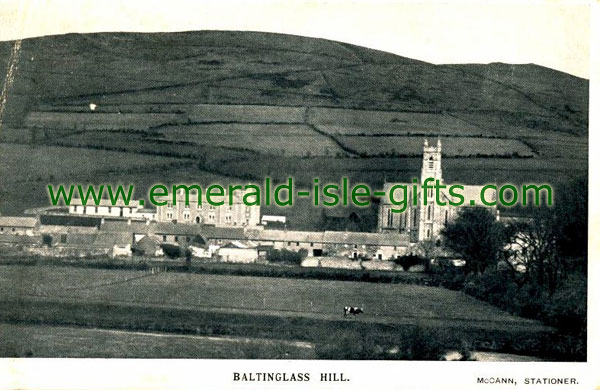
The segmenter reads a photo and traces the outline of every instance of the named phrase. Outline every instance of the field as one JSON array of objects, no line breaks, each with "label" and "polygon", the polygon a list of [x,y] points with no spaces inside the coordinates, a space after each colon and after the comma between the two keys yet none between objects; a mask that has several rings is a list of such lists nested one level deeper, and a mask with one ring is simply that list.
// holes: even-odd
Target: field
[{"label": "field", "polygon": [[487,136],[496,134],[489,131],[483,126],[477,126],[460,119],[447,113],[439,112],[382,111],[377,111],[335,108],[315,107],[308,111],[308,122],[318,126],[318,128],[329,134],[336,135],[426,135],[430,134],[441,135],[470,135],[475,136],[480,135]]},{"label": "field", "polygon": [[[447,320],[449,327],[455,322],[481,322],[485,317],[490,324],[497,323],[535,326],[532,322],[511,316],[489,305],[483,304],[463,294],[443,289],[412,285],[395,285],[352,282],[245,277],[176,273],[162,273],[151,275],[142,272],[86,269],[78,268],[68,269],[68,277],[64,277],[66,269],[47,267],[41,268],[0,266],[0,291],[4,297],[35,296],[53,298],[163,305],[168,306],[236,309],[287,312],[293,315],[314,316],[338,320],[345,303],[364,307],[369,313],[367,321],[406,321],[412,319]],[[419,305],[414,305],[415,301],[420,301]]]},{"label": "field", "polygon": [[269,124],[237,123],[235,124],[200,124],[185,126],[165,126],[152,135],[169,141],[188,140],[199,145],[214,146],[229,148],[242,148],[252,150],[265,155],[275,155],[296,157],[319,156],[332,156],[343,152],[337,144],[330,139],[316,132],[306,125]]},{"label": "field", "polygon": [[[444,156],[448,157],[489,156],[494,157],[505,156],[532,157],[535,155],[528,146],[518,140],[512,139],[502,139],[475,137],[439,137],[443,145]],[[423,137],[405,136],[379,136],[375,137],[361,136],[340,136],[336,138],[348,148],[354,150],[361,155],[374,156],[390,154],[404,156],[418,156],[423,153],[418,151],[422,148],[423,141]]]},{"label": "field", "polygon": [[[296,357],[306,357],[308,353],[298,342],[313,343],[318,356],[324,357],[336,350],[336,343],[358,334],[362,335],[357,342],[386,349],[409,342],[415,330],[430,335],[441,350],[458,349],[463,342],[480,349],[513,352],[527,351],[533,343],[551,335],[551,329],[533,321],[515,317],[460,293],[440,288],[403,284],[395,284],[196,274],[168,272],[154,274],[142,271],[110,270],[45,266],[0,266],[0,321],[5,323],[56,326],[56,332],[64,332],[63,326],[75,326],[218,337],[213,341],[201,337],[179,352],[187,357],[214,356],[204,350],[213,343],[228,345],[233,356],[244,357],[250,342],[260,344],[259,355],[280,357],[281,347]],[[129,343],[102,332],[80,337],[105,338],[118,350],[128,349]],[[345,305],[362,306],[367,314],[356,318],[343,318],[342,309]],[[9,347],[26,354],[27,345],[14,342],[12,346],[3,345],[0,350],[6,351]],[[56,351],[47,350],[48,356],[58,355],[67,347],[58,345]],[[140,337],[142,345],[153,336],[135,335]],[[145,353],[130,349],[128,356]],[[165,350],[166,357],[173,352],[175,348]],[[218,338],[235,337],[238,342]],[[538,350],[531,353],[544,353]]]},{"label": "field", "polygon": [[216,359],[251,359],[257,357],[273,359],[310,359],[315,357],[314,348],[310,343],[236,337],[222,337],[143,332],[137,332],[106,329],[54,326],[4,324],[0,323],[0,333],[3,337],[0,343],[0,356],[37,357],[43,356],[77,358],[193,358]]}]

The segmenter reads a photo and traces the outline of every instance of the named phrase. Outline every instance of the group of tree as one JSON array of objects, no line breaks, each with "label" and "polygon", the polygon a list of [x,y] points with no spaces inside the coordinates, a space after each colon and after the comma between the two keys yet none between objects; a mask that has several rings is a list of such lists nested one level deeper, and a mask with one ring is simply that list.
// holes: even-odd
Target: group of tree
[{"label": "group of tree", "polygon": [[535,284],[539,291],[552,295],[561,282],[574,273],[585,275],[587,260],[587,180],[581,179],[556,188],[552,206],[534,206],[527,209],[524,216],[506,224],[499,222],[489,210],[484,208],[464,208],[459,210],[457,218],[441,231],[443,245],[466,261],[465,274],[481,274],[491,267],[496,267],[501,264],[511,271],[519,284]]},{"label": "group of tree", "polygon": [[[460,271],[453,267],[436,267],[436,272],[442,285],[460,290],[516,314],[537,319],[558,328],[563,339],[555,346],[570,359],[586,360],[587,308],[587,196],[588,190],[587,179],[579,179],[568,184],[554,187],[553,206],[534,206],[522,211],[522,216],[509,223],[502,223],[486,208],[464,208],[459,210],[457,218],[442,229],[439,249],[452,252],[466,262]],[[420,245],[425,250],[436,250],[434,245]]]}]

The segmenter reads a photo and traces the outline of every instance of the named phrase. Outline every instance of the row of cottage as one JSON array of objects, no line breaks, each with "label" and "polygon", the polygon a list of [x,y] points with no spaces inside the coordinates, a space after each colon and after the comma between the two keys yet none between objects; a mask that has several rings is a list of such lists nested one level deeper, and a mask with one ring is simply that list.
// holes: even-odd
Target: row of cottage
[{"label": "row of cottage", "polygon": [[95,219],[80,217],[80,221],[96,221],[88,226],[68,226],[63,222],[45,221],[45,217],[0,217],[0,245],[19,245],[34,248],[34,252],[42,254],[52,254],[61,253],[67,255],[75,252],[89,254],[130,255],[132,248],[148,256],[160,255],[162,243],[191,248],[196,257],[218,257],[225,261],[235,261],[250,262],[265,256],[268,250],[273,249],[297,251],[305,249],[307,257],[321,257],[325,256],[355,259],[366,259],[389,260],[407,253],[410,247],[408,237],[402,234],[329,231],[318,232],[312,231],[270,230],[259,227],[221,227],[206,225],[165,223],[124,219]]}]

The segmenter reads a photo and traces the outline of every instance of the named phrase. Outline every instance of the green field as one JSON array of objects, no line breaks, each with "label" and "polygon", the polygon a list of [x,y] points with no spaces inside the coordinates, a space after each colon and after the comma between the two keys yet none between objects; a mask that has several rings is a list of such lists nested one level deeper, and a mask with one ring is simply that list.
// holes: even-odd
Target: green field
[{"label": "green field", "polygon": [[438,112],[383,111],[378,111],[320,107],[313,107],[308,112],[308,122],[318,126],[322,130],[333,135],[403,135],[418,134],[490,136],[496,134],[487,130],[485,126],[477,126],[446,113]]},{"label": "green field", "polygon": [[[439,288],[396,284],[392,285],[351,282],[265,278],[175,273],[162,273],[154,275],[132,271],[94,270],[78,268],[64,269],[51,267],[37,268],[2,266],[0,274],[0,290],[4,296],[39,296],[51,298],[65,298],[116,301],[140,304],[174,305],[181,307],[221,308],[278,311],[338,319],[344,306],[351,305],[364,307],[369,313],[367,321],[381,320],[386,321],[418,319],[457,321],[483,321],[522,325],[535,325],[531,321],[520,319],[460,293]],[[15,280],[19,281],[18,285],[13,285]],[[68,269],[68,278],[64,276]]]},{"label": "green field", "polygon": [[[534,153],[527,145],[516,139],[504,139],[477,137],[438,137],[442,141],[444,156],[449,157],[488,156],[493,157],[506,156],[533,157]],[[375,156],[388,154],[404,156],[418,156],[422,154],[423,137],[407,136],[379,136],[375,137],[363,136],[336,136],[338,140],[347,147],[358,152],[360,155]]]},{"label": "green field", "polygon": [[191,358],[218,359],[249,359],[256,358],[281,359],[310,359],[315,357],[314,348],[310,343],[236,337],[223,337],[125,331],[109,329],[88,328],[40,325],[6,324],[0,323],[0,333],[2,337],[0,344],[0,356],[74,358]]},{"label": "green field", "polygon": [[[318,357],[336,357],[338,345],[349,338],[358,338],[356,342],[369,348],[377,346],[386,350],[399,346],[410,349],[413,341],[425,337],[440,351],[455,349],[466,343],[477,349],[544,355],[538,344],[552,335],[551,330],[537,322],[516,317],[461,293],[440,288],[413,285],[239,276],[178,273],[173,272],[153,274],[148,272],[43,266],[0,266],[0,322],[16,324],[89,327],[144,332],[163,332],[189,335],[246,338],[255,340],[242,343],[218,340],[233,349],[231,356],[242,357],[249,352],[247,343],[254,342],[261,345],[257,355],[281,357],[281,348],[296,357],[307,357],[308,352],[293,342],[313,343]],[[207,340],[200,338],[179,353],[187,357],[214,356],[200,352],[206,346]],[[342,309],[348,305],[364,307],[366,315],[355,318],[343,318]],[[0,347],[3,352],[10,348],[26,354],[28,344],[20,345],[13,340],[12,344]],[[109,341],[119,351],[130,347],[117,338]],[[47,349],[47,356],[57,356],[68,347],[58,346],[56,352]],[[149,353],[135,348],[126,355],[145,356]],[[86,337],[113,337],[100,332]],[[196,341],[204,346],[193,350]],[[142,339],[140,349],[147,343]]]}]

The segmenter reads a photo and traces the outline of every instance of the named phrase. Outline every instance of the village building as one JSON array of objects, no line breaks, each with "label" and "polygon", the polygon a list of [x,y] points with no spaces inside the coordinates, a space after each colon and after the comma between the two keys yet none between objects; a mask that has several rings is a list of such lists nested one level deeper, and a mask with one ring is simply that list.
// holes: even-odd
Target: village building
[{"label": "village building", "polygon": [[161,244],[160,240],[155,236],[144,236],[132,246],[132,250],[137,254],[150,257],[155,257],[162,256],[163,252],[160,246]]},{"label": "village building", "polygon": [[387,233],[350,232],[330,231],[319,232],[305,231],[259,230],[249,230],[245,233],[247,238],[259,244],[261,248],[270,247],[274,249],[295,251],[306,250],[308,257],[335,256],[353,259],[369,259],[388,260],[396,258],[409,252],[410,243],[407,236],[399,234]]},{"label": "village building", "polygon": [[111,217],[118,217],[143,218],[144,216],[137,213],[140,208],[139,201],[135,200],[131,200],[127,205],[120,197],[114,204],[108,199],[101,198],[99,204],[95,204],[91,199],[84,206],[80,198],[73,198],[70,203],[69,208],[69,214],[88,216]]},{"label": "village building", "polygon": [[41,237],[35,233],[39,226],[39,222],[37,218],[29,217],[0,216],[0,247],[2,247],[2,251],[7,254],[10,253],[9,248],[17,248],[21,246],[41,246]]},{"label": "village building", "polygon": [[100,226],[100,232],[127,232],[131,236],[132,243],[136,243],[146,236],[151,236],[161,244],[172,244],[184,246],[192,245],[223,245],[234,240],[245,240],[244,228],[224,227],[219,227],[208,225],[182,224],[168,222],[162,223],[144,223],[132,221],[107,221]]},{"label": "village building", "polygon": [[136,210],[133,216],[142,218],[148,221],[155,221],[156,219],[156,210],[151,208],[139,208],[141,209]]},{"label": "village building", "polygon": [[263,215],[261,218],[261,225],[262,225],[267,229],[286,229],[287,224],[286,226],[287,221],[286,216],[270,215]]},{"label": "village building", "polygon": [[[449,192],[449,186],[440,190],[440,200],[447,205],[441,205],[436,202],[436,191],[433,187],[438,179],[440,184],[445,185],[442,174],[442,143],[438,138],[437,145],[431,147],[426,139],[424,142],[421,174],[419,182],[403,183],[384,183],[384,193],[389,194],[393,186],[401,185],[407,187],[407,194],[403,195],[401,190],[396,191],[395,199],[406,198],[408,207],[402,212],[394,212],[393,209],[399,209],[400,205],[393,205],[388,196],[382,198],[378,213],[378,231],[384,233],[399,233],[407,236],[412,243],[428,240],[438,240],[441,231],[447,223],[455,218],[460,207],[485,206],[480,197],[484,185],[463,185],[464,189],[460,192],[464,197],[463,205],[456,206],[450,206],[449,201],[457,202],[457,198],[453,197]],[[496,190],[488,189],[484,193],[486,202],[496,201]],[[427,193],[423,193],[423,185],[428,178],[434,179],[429,181],[429,187]],[[497,216],[497,208],[486,206]],[[417,198],[417,205],[412,201]]]},{"label": "village building", "polygon": [[219,248],[217,252],[218,256],[220,256],[221,260],[225,262],[248,263],[255,263],[258,259],[258,253],[257,246],[242,242],[238,241],[233,241]]},{"label": "village building", "polygon": [[33,235],[35,229],[38,225],[38,219],[33,217],[20,217],[4,216],[0,216],[0,234],[27,235]]},{"label": "village building", "polygon": [[211,197],[216,202],[224,201],[224,204],[220,206],[211,205],[204,201],[198,204],[198,194],[194,191],[189,192],[189,199],[186,204],[186,192],[181,189],[176,192],[175,204],[170,198],[165,206],[157,206],[156,215],[157,222],[174,222],[186,224],[199,224],[219,226],[235,226],[239,227],[250,226],[256,226],[260,224],[260,206],[257,205],[249,206],[243,203],[243,196],[247,193],[242,190],[237,190],[233,193],[231,205],[229,202],[229,197],[227,191],[223,197]]}]

